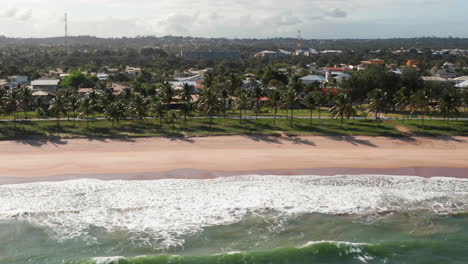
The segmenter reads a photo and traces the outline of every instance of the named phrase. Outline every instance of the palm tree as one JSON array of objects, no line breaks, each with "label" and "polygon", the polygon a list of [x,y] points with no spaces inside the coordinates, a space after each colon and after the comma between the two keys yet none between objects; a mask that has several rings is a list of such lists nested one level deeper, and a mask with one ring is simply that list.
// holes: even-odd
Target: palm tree
[{"label": "palm tree", "polygon": [[336,118],[340,117],[341,119],[341,125],[343,126],[344,121],[344,117],[349,118],[356,113],[355,109],[349,97],[345,94],[338,94],[335,98],[334,103],[333,101],[334,105],[329,110],[331,114],[334,118]]},{"label": "palm tree", "polygon": [[461,94],[456,91],[458,90],[452,89],[448,89],[444,91],[439,101],[438,108],[445,120],[452,115],[457,116],[459,112],[458,108],[462,105]]},{"label": "palm tree", "polygon": [[118,123],[121,119],[125,118],[125,109],[124,104],[118,101],[115,101],[106,106],[104,111],[106,118],[112,121],[112,127],[115,127],[115,122],[117,121]]},{"label": "palm tree", "polygon": [[167,122],[172,124],[172,129],[175,129],[175,123],[177,119],[177,111],[172,110],[167,113]]},{"label": "palm tree", "polygon": [[32,90],[25,86],[18,88],[18,94],[19,104],[20,104],[22,109],[24,112],[25,118],[28,119],[27,112],[29,108],[33,101]]},{"label": "palm tree", "polygon": [[146,117],[147,102],[143,96],[139,94],[134,94],[131,98],[131,99],[130,103],[128,107],[129,113],[132,117],[136,117],[140,119],[142,119]]},{"label": "palm tree", "polygon": [[77,96],[76,93],[72,93],[68,98],[67,103],[67,109],[73,113],[73,126],[75,126],[76,116],[77,118],[77,113],[76,113],[79,108],[79,101]]},{"label": "palm tree", "polygon": [[286,105],[288,112],[289,110],[291,111],[291,115],[290,122],[291,127],[293,127],[294,109],[294,105],[297,98],[297,92],[294,88],[290,88],[286,90],[283,95],[282,98],[283,103]]},{"label": "palm tree", "polygon": [[411,97],[409,89],[405,87],[403,87],[397,91],[395,95],[396,106],[401,110],[403,111],[403,123],[405,120],[405,111],[411,104]]},{"label": "palm tree", "polygon": [[372,113],[376,114],[375,115],[375,119],[379,118],[381,113],[385,111],[388,107],[388,102],[386,93],[380,89],[373,89],[368,95],[369,103],[367,107],[366,108],[366,112],[367,114]]},{"label": "palm tree", "polygon": [[216,112],[219,112],[222,107],[222,101],[220,100],[220,96],[213,88],[205,87],[200,94],[200,95],[198,103],[198,109],[203,113],[209,116],[210,123],[210,127],[211,129],[213,116]]},{"label": "palm tree", "polygon": [[13,124],[15,129],[16,127],[17,112],[19,108],[18,105],[19,105],[18,100],[18,94],[15,88],[11,92],[7,92],[3,97],[3,101],[2,99],[3,107],[2,105],[3,112],[8,113],[6,114],[12,113],[13,115]]},{"label": "palm tree", "polygon": [[92,100],[89,96],[86,96],[79,101],[79,114],[80,118],[82,117],[86,117],[86,120],[87,128],[89,128],[89,115],[93,113],[93,109]]},{"label": "palm tree", "polygon": [[56,117],[57,126],[60,126],[60,120],[61,114],[65,111],[66,105],[66,103],[63,96],[59,95],[55,95],[57,96],[51,100],[49,108],[49,111],[55,115]]},{"label": "palm tree", "polygon": [[273,126],[276,126],[276,120],[278,109],[281,103],[281,93],[279,90],[275,89],[271,90],[269,90],[268,94],[270,101],[269,101],[271,106],[274,110]]},{"label": "palm tree", "polygon": [[320,91],[314,91],[312,93],[314,97],[318,107],[318,112],[319,116],[318,117],[320,121],[321,119],[321,107],[325,99],[325,95]]},{"label": "palm tree", "polygon": [[165,116],[165,110],[164,105],[161,98],[157,96],[153,96],[151,100],[150,107],[150,111],[155,115],[153,116],[159,118],[161,128],[163,125],[163,120]]},{"label": "palm tree", "polygon": [[238,96],[236,102],[236,109],[239,110],[239,118],[241,125],[242,123],[242,110],[246,111],[250,108],[251,102],[249,97],[248,92],[241,88],[238,91]]},{"label": "palm tree", "polygon": [[420,89],[411,95],[410,99],[410,103],[413,110],[412,109],[413,114],[416,110],[420,110],[422,113],[422,118],[421,120],[422,122],[423,127],[424,125],[425,114],[428,109],[429,102],[428,97],[425,90],[424,89]]},{"label": "palm tree", "polygon": [[185,82],[182,86],[182,90],[181,99],[184,103],[184,110],[183,108],[184,116],[184,123],[188,122],[187,121],[188,116],[190,116],[192,106],[191,103],[193,99],[192,96],[193,93],[195,88],[193,85],[186,83]]},{"label": "palm tree", "polygon": [[252,79],[249,84],[249,88],[250,88],[252,92],[252,96],[254,97],[255,101],[255,109],[256,119],[258,119],[258,114],[260,110],[260,103],[259,105],[260,100],[264,93],[262,87],[258,84],[256,80]]},{"label": "palm tree", "polygon": [[166,106],[166,110],[169,110],[170,108],[170,104],[172,103],[175,92],[172,86],[169,82],[164,82],[161,88],[161,93],[163,104],[164,102]]},{"label": "palm tree", "polygon": [[316,104],[316,99],[313,93],[312,92],[308,94],[302,99],[302,103],[310,110],[310,125],[312,125],[313,117],[313,111],[316,107],[317,103]]}]

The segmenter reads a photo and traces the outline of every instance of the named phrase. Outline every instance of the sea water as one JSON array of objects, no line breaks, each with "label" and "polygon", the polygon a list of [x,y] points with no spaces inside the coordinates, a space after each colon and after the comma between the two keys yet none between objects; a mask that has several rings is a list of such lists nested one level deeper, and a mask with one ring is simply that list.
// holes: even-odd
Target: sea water
[{"label": "sea water", "polygon": [[247,175],[204,180],[172,179],[148,181],[105,181],[86,179],[58,182],[46,182],[0,186],[0,264],[109,263],[251,263],[280,264],[321,263],[468,263],[468,180],[451,178],[426,178],[407,176],[369,175],[314,176],[270,176]]}]

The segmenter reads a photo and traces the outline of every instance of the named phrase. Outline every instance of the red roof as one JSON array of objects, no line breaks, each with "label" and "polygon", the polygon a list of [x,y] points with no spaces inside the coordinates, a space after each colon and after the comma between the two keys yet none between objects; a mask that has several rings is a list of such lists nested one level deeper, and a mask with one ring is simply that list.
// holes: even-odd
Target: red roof
[{"label": "red roof", "polygon": [[346,70],[342,67],[324,67],[323,69],[330,71],[337,72],[343,72]]},{"label": "red roof", "polygon": [[269,97],[262,97],[258,100],[261,101],[269,101],[270,100]]},{"label": "red roof", "polygon": [[323,93],[338,94],[339,92],[340,91],[336,88],[322,88]]}]

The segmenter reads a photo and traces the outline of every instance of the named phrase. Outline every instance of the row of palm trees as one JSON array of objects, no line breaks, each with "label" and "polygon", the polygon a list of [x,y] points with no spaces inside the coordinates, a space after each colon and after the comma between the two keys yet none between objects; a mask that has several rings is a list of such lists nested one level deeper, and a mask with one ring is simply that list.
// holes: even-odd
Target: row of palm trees
[{"label": "row of palm trees", "polygon": [[[248,88],[239,88],[233,89],[227,85],[214,85],[212,81],[205,82],[205,86],[196,97],[194,85],[184,84],[180,90],[175,90],[170,83],[165,82],[154,96],[144,96],[129,89],[124,90],[120,95],[115,95],[111,89],[105,89],[90,92],[84,96],[79,96],[76,91],[69,89],[59,91],[56,96],[48,102],[38,103],[32,95],[31,90],[26,87],[20,87],[9,92],[0,90],[0,113],[12,114],[15,122],[19,112],[23,111],[27,119],[27,112],[36,106],[38,112],[46,112],[56,118],[57,126],[60,126],[60,122],[63,117],[69,119],[84,118],[89,128],[89,120],[98,113],[102,114],[108,119],[112,121],[112,127],[117,122],[123,119],[143,119],[148,117],[159,118],[162,126],[164,120],[173,124],[176,119],[183,116],[185,124],[195,110],[208,117],[211,125],[214,117],[222,113],[225,118],[228,109],[238,110],[240,124],[249,110],[254,110],[257,119],[262,107],[270,107],[273,111],[273,123],[275,127],[279,109],[286,110],[286,114],[290,121],[290,126],[294,125],[294,110],[300,108],[306,108],[310,110],[310,121],[312,126],[313,111],[318,109],[319,119],[322,117],[320,109],[324,106],[330,106],[329,110],[332,117],[340,119],[343,125],[345,118],[355,117],[360,110],[365,116],[374,115],[376,119],[381,118],[381,114],[393,108],[389,100],[389,95],[381,89],[375,89],[368,94],[366,104],[357,104],[345,90],[337,94],[327,93],[320,89],[304,94],[300,84],[293,82],[289,86],[282,89],[265,89],[253,79]],[[424,117],[429,111],[441,113],[445,118],[457,116],[460,108],[468,105],[466,93],[456,89],[446,89],[441,97],[436,99],[429,97],[425,88],[413,92],[403,86],[396,94],[392,96],[397,108],[409,114],[418,112],[422,113],[422,121],[424,125]],[[266,104],[261,99],[267,97]]]}]

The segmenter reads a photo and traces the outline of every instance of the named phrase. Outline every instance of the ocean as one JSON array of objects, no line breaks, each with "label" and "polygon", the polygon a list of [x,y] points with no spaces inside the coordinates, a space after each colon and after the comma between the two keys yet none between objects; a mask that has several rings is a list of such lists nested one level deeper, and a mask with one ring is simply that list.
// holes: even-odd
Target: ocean
[{"label": "ocean", "polygon": [[245,264],[360,263],[413,264],[468,263],[468,179],[438,177],[430,178],[382,175],[288,176],[245,175],[212,179],[169,179],[141,181],[81,179],[58,182],[42,182],[22,184],[0,185],[0,264],[128,264],[191,263]]}]

